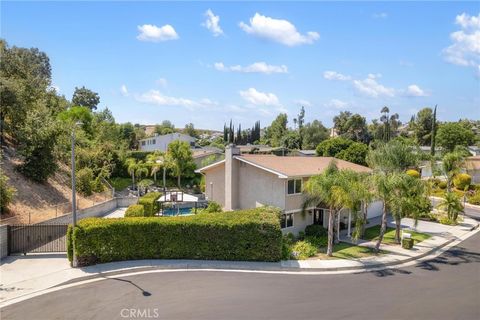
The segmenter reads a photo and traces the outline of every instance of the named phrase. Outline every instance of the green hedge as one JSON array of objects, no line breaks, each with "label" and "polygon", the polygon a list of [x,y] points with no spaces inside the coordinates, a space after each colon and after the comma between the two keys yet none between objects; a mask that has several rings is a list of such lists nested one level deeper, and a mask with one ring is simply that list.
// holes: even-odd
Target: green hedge
[{"label": "green hedge", "polygon": [[133,204],[128,207],[125,213],[125,217],[144,217],[145,215],[145,213],[144,206],[139,204]]},{"label": "green hedge", "polygon": [[144,206],[145,214],[145,216],[154,216],[156,212],[157,213],[159,209],[159,205],[157,201],[160,198],[161,194],[160,192],[150,192],[140,198],[139,197],[138,204],[139,204]]},{"label": "green hedge", "polygon": [[[263,207],[256,209],[218,213],[206,213],[198,215],[179,217],[155,217],[145,218],[113,219],[90,218],[81,220],[73,232],[69,231],[68,236],[75,240],[75,250],[79,265],[87,265],[115,261],[142,259],[191,259],[214,260],[269,261],[277,261],[281,259],[282,236],[279,220],[279,209]],[[72,251],[72,243],[71,238],[68,242],[68,252]]]}]

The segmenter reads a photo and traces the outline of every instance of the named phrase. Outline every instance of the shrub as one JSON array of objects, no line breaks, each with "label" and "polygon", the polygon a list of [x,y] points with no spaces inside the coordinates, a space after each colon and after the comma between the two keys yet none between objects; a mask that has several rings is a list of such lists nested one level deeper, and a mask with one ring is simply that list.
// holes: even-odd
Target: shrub
[{"label": "shrub", "polygon": [[447,185],[447,182],[445,181],[441,181],[438,183],[438,187],[441,189],[446,189]]},{"label": "shrub", "polygon": [[208,204],[208,206],[204,209],[197,211],[200,213],[210,213],[221,212],[223,211],[221,205],[214,201],[210,201]]},{"label": "shrub", "polygon": [[477,192],[472,195],[473,196],[468,197],[468,203],[475,205],[480,205],[480,193],[478,190]]},{"label": "shrub", "polygon": [[324,227],[320,225],[312,224],[313,225],[308,225],[305,229],[305,234],[306,236],[319,237],[325,236],[327,235],[327,231]]},{"label": "shrub", "polygon": [[408,171],[407,169],[406,174],[414,178],[419,178],[421,177],[420,173],[416,170],[411,169],[409,170]]},{"label": "shrub", "polygon": [[305,232],[303,231],[299,231],[298,237],[296,237],[300,240],[304,240],[305,236]]},{"label": "shrub", "polygon": [[450,219],[446,216],[440,218],[439,217],[438,222],[445,225],[456,225],[457,223],[451,219]]},{"label": "shrub", "polygon": [[460,190],[463,190],[471,184],[471,176],[465,173],[462,173],[458,174],[454,177],[453,182],[455,187]]},{"label": "shrub", "polygon": [[160,192],[150,192],[140,198],[139,199],[138,204],[143,205],[144,208],[145,216],[153,216],[158,212],[159,208],[159,204],[157,200],[160,198],[161,194]]},{"label": "shrub", "polygon": [[402,240],[402,248],[406,249],[410,249],[412,248],[414,243],[414,239],[410,238],[405,238],[403,239]]},{"label": "shrub", "polygon": [[90,168],[86,167],[81,169],[76,173],[76,190],[82,194],[86,196],[90,196],[92,194],[93,190],[94,179],[93,174],[93,170]]},{"label": "shrub", "polygon": [[8,206],[11,202],[15,193],[16,190],[12,187],[8,186],[7,181],[8,183],[8,177],[4,175],[0,167],[0,213],[2,213],[6,212]]},{"label": "shrub", "polygon": [[326,247],[328,243],[328,238],[325,234],[325,236],[321,236],[317,237],[313,236],[309,236],[305,237],[305,241],[309,242],[311,244],[317,248],[324,247]]},{"label": "shrub", "polygon": [[305,259],[314,256],[317,252],[317,248],[309,242],[305,241],[298,241],[293,245],[291,254],[293,258],[298,259]]},{"label": "shrub", "polygon": [[125,213],[125,217],[144,217],[145,215],[144,206],[139,204],[133,204],[128,207]]},{"label": "shrub", "polygon": [[[192,259],[215,260],[270,261],[279,261],[282,253],[282,237],[279,220],[279,210],[268,207],[221,213],[209,213],[180,217],[113,219],[89,218],[81,220],[70,235],[74,242],[74,249],[80,266],[114,261],[141,259]],[[72,246],[71,240],[68,246]]]}]

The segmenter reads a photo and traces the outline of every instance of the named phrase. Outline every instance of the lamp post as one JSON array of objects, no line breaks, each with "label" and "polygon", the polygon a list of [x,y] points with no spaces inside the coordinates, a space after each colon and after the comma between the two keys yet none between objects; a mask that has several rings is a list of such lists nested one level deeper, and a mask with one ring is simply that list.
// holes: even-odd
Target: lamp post
[{"label": "lamp post", "polygon": [[[72,193],[72,225],[74,230],[77,224],[76,203],[76,186],[75,163],[75,130],[77,126],[82,125],[82,122],[76,122],[72,130],[71,141],[71,171]],[[72,266],[77,268],[77,261],[75,251],[74,241],[74,237],[72,237],[72,248],[73,246],[72,255]]]}]

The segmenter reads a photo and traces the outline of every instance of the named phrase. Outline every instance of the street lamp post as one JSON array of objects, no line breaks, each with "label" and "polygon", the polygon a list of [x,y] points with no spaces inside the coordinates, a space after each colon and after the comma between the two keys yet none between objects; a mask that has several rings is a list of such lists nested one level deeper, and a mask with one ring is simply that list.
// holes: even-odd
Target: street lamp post
[{"label": "street lamp post", "polygon": [[[72,226],[74,231],[77,224],[76,201],[76,186],[75,163],[75,132],[76,126],[81,125],[81,122],[76,122],[72,130],[71,143],[71,171],[72,193]],[[72,252],[72,266],[77,268],[77,261],[75,251],[74,241],[74,237],[72,237],[72,245],[73,249]]]}]

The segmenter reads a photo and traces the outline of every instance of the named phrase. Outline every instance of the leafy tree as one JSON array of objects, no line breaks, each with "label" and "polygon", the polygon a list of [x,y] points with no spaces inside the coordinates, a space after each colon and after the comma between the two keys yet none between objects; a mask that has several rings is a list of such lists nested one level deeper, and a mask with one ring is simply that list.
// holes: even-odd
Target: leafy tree
[{"label": "leafy tree", "polygon": [[193,160],[192,152],[188,143],[184,141],[177,140],[170,143],[165,156],[165,160],[167,165],[173,172],[173,173],[177,178],[177,183],[178,187],[181,187],[181,176],[189,177],[194,174],[195,164]]},{"label": "leafy tree", "polygon": [[444,152],[453,152],[456,146],[464,146],[466,147],[473,144],[475,140],[475,135],[472,130],[468,128],[460,123],[456,122],[449,122],[443,124],[439,127],[436,140],[437,140],[439,146],[443,148]]},{"label": "leafy tree", "polygon": [[77,122],[80,122],[83,130],[87,133],[92,134],[92,124],[93,116],[89,108],[81,106],[74,106],[58,114],[58,119],[65,123],[67,129],[74,127]]},{"label": "leafy tree", "polygon": [[431,145],[432,138],[433,118],[433,113],[431,108],[424,108],[417,113],[415,120],[414,129],[414,133],[416,140],[419,145]]},{"label": "leafy tree", "polygon": [[323,126],[322,122],[315,120],[311,123],[307,123],[303,128],[303,136],[302,147],[305,149],[314,149],[323,141],[329,138],[329,132],[327,128]]},{"label": "leafy tree", "polygon": [[326,140],[322,141],[317,147],[316,150],[316,154],[319,156],[330,157],[334,157],[338,154],[343,150],[345,150],[352,145],[353,141],[351,140],[340,137],[335,137],[337,138],[333,138]]},{"label": "leafy tree", "polygon": [[335,128],[339,136],[355,141],[365,142],[369,142],[369,136],[365,117],[358,114],[353,114],[347,111],[346,110],[333,118]]},{"label": "leafy tree", "polygon": [[[12,187],[8,185],[8,177],[4,174],[2,169],[0,165],[0,214],[3,214],[7,212],[8,206],[12,201],[16,191],[15,188]],[[0,156],[1,158],[1,153]]]},{"label": "leafy tree", "polygon": [[72,99],[72,104],[76,106],[80,106],[89,108],[91,110],[96,110],[98,105],[100,102],[100,98],[98,94],[98,93],[92,91],[82,86],[81,88],[75,87],[75,90]]},{"label": "leafy tree", "polygon": [[193,123],[188,123],[187,125],[186,123],[184,130],[183,129],[184,134],[186,134],[192,137],[194,137],[198,138],[198,133],[195,129]]},{"label": "leafy tree", "polygon": [[164,120],[160,125],[156,125],[155,130],[156,133],[160,135],[163,135],[173,133],[175,132],[175,126],[168,120]]},{"label": "leafy tree", "polygon": [[282,146],[282,139],[287,132],[288,131],[287,126],[288,121],[287,114],[283,113],[282,113],[277,116],[277,117],[266,130],[266,138],[272,147],[277,147]]},{"label": "leafy tree", "polygon": [[298,131],[288,131],[288,132],[282,139],[282,146],[283,146],[288,149],[301,149],[301,139],[300,135]]},{"label": "leafy tree", "polygon": [[362,143],[357,142],[353,142],[348,148],[341,151],[335,155],[335,157],[344,160],[352,162],[361,165],[366,165],[366,158],[368,151],[368,146]]},{"label": "leafy tree", "polygon": [[82,194],[86,196],[90,196],[92,194],[94,178],[92,169],[86,167],[79,170],[76,174],[76,190]]},{"label": "leafy tree", "polygon": [[447,178],[447,191],[450,192],[452,188],[453,180],[456,174],[458,174],[462,165],[464,162],[464,157],[459,153],[453,152],[451,153],[447,153],[443,156],[442,163],[442,169],[444,173]]}]

